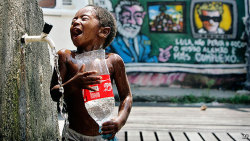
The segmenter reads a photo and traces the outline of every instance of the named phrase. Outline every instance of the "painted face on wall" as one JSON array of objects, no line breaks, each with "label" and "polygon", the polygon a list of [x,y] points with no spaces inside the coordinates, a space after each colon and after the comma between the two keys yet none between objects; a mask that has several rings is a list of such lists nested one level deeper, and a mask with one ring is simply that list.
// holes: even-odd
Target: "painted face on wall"
[{"label": "painted face on wall", "polygon": [[117,12],[118,17],[119,15],[117,23],[118,27],[118,32],[122,35],[128,38],[134,38],[139,32],[143,23],[143,19],[145,15],[145,12],[144,12],[142,7],[138,5],[123,5],[122,7],[121,5],[121,9],[118,14]]},{"label": "painted face on wall", "polygon": [[219,28],[219,25],[221,21],[221,16],[219,12],[220,11],[212,11],[206,10],[202,10],[202,15],[200,17],[203,24],[204,29],[208,31],[210,33],[217,33],[217,29]]},{"label": "painted face on wall", "polygon": [[123,24],[130,24],[137,25],[141,26],[143,22],[144,15],[141,7],[137,5],[134,5],[130,6],[124,6],[122,11],[120,15],[120,20],[122,23]]}]

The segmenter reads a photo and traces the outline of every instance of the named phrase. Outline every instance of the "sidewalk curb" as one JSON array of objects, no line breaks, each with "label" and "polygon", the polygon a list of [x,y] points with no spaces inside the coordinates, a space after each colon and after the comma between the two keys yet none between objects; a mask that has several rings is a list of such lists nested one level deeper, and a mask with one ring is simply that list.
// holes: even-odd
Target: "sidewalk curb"
[{"label": "sidewalk curb", "polygon": [[[213,102],[222,101],[228,101],[228,102],[232,101],[233,104],[235,98],[238,102],[243,101],[243,103],[235,103],[238,104],[246,104],[246,103],[250,104],[250,92],[248,91],[243,90],[239,91],[221,90],[211,89],[204,89],[184,88],[179,88],[159,87],[131,87],[131,89],[133,97],[133,101],[136,102],[164,102],[177,103],[181,103],[182,101],[188,103],[198,103],[202,102],[205,103],[209,102],[209,103]],[[119,100],[118,93],[116,89],[117,88],[114,88],[114,92],[117,100]]]}]

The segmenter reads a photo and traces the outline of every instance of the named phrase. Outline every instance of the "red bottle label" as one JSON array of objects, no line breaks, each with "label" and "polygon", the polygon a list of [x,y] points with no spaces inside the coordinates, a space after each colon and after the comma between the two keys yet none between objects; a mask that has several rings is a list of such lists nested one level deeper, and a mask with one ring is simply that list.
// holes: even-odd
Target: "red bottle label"
[{"label": "red bottle label", "polygon": [[111,81],[110,76],[108,75],[99,75],[102,77],[101,84],[91,85],[89,86],[91,87],[97,90],[98,91],[92,91],[87,89],[83,89],[82,92],[84,100],[85,103],[92,100],[104,98],[109,97],[114,97]]}]

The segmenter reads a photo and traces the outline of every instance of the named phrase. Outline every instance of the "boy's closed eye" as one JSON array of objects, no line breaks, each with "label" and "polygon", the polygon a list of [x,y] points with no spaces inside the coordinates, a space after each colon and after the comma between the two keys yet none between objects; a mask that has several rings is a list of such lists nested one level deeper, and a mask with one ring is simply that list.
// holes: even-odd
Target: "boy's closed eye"
[{"label": "boy's closed eye", "polygon": [[[89,17],[84,15],[81,17],[82,22],[83,21],[89,20]],[[76,18],[73,18],[71,25],[72,24],[77,20],[78,20],[78,17],[74,17]]]},{"label": "boy's closed eye", "polygon": [[85,21],[89,19],[88,16],[82,16],[82,20]]}]

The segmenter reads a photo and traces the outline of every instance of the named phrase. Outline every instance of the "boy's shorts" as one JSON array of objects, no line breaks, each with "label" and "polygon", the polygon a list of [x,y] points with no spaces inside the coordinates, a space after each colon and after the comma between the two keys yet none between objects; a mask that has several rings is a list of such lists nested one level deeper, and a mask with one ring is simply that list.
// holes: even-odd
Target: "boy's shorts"
[{"label": "boy's shorts", "polygon": [[[68,125],[65,125],[63,130],[62,135],[63,140],[68,141],[104,141],[101,136],[102,135],[96,136],[89,136],[83,135],[69,128]],[[67,136],[67,140],[66,138]]]}]

